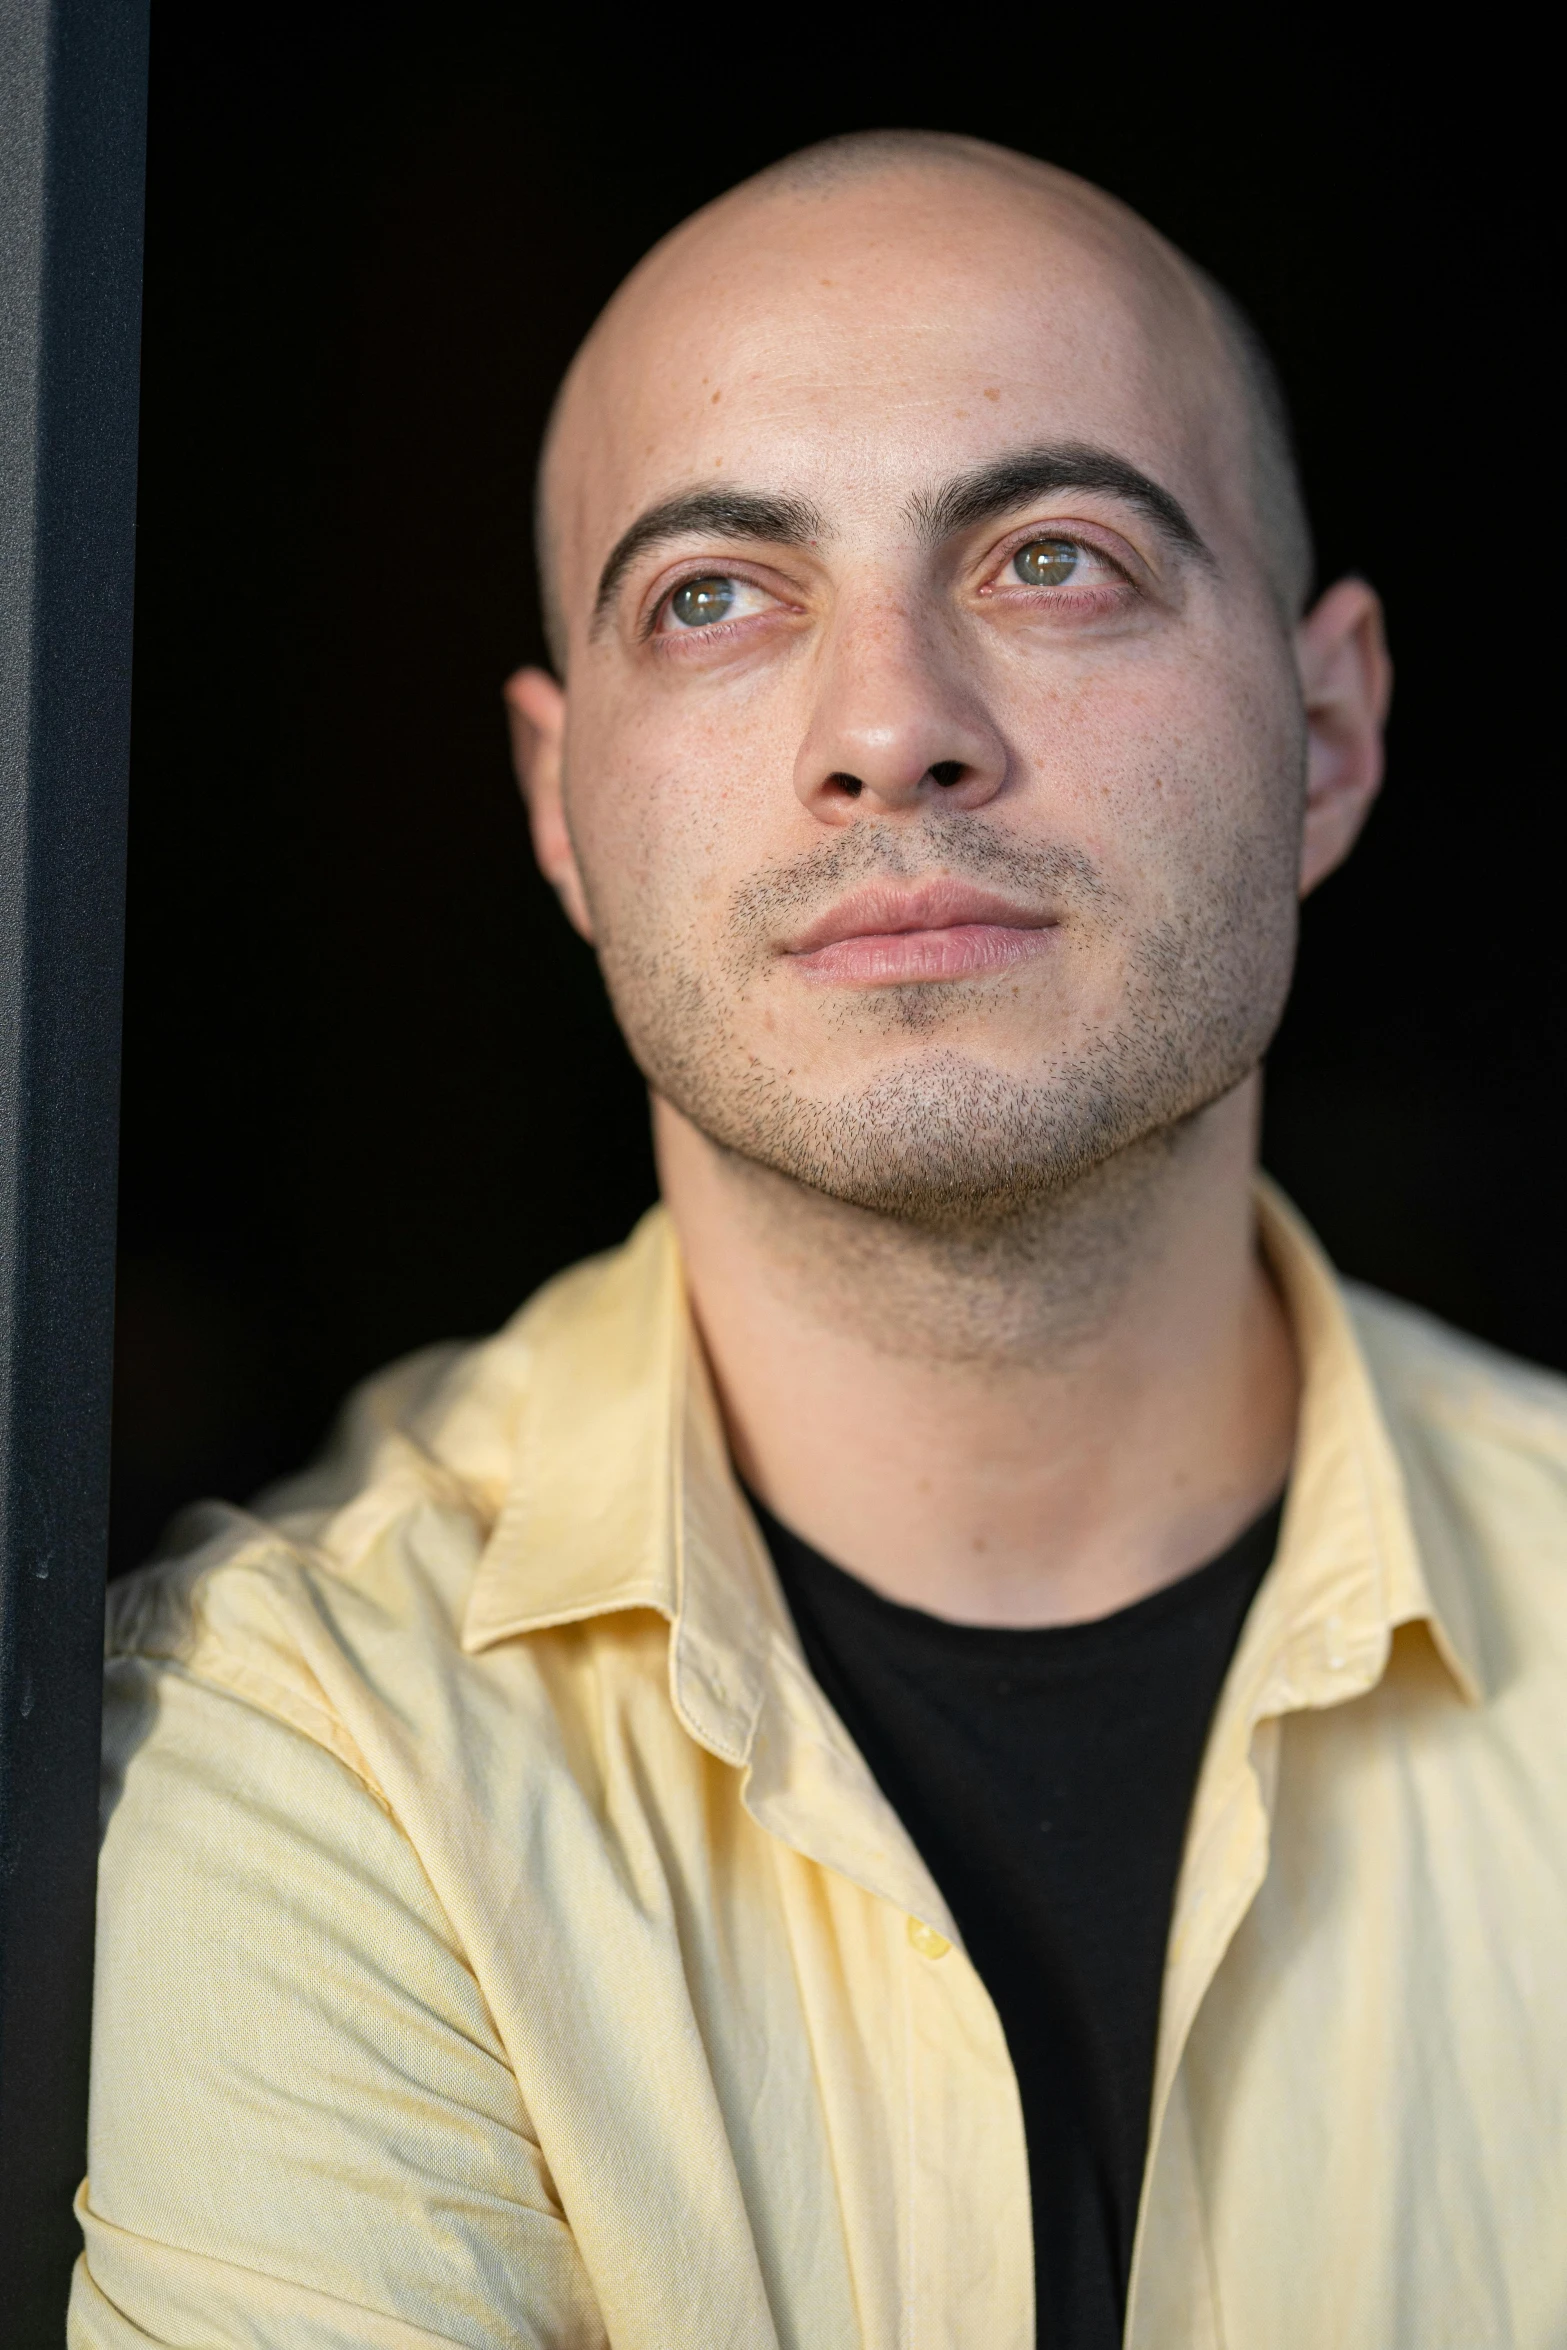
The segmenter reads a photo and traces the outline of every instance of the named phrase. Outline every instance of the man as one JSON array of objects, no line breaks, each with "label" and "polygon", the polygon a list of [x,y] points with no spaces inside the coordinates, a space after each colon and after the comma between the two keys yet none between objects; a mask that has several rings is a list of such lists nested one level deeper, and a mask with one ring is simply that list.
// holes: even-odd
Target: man
[{"label": "man", "polygon": [[651,1091],[664,1202],[620,1254],[567,1274],[489,1345],[422,1356],[367,1389],[331,1462],[255,1516],[210,1512],[181,1552],[115,1594],[92,2153],[71,2338],[79,2345],[1005,2346],[1545,2350],[1567,2329],[1567,1722],[1563,1388],[1381,1300],[1344,1292],[1287,1206],[1254,1179],[1259,1067],[1286,997],[1298,902],[1349,850],[1377,786],[1389,675],[1375,596],[1349,579],[1312,604],[1300,498],[1267,365],[1220,293],[1117,203],[1055,171],[965,139],[882,134],[797,156],[687,222],[623,286],[569,372],[542,467],[541,546],[559,678],[527,670],[507,690],[538,856],[603,972]]}]

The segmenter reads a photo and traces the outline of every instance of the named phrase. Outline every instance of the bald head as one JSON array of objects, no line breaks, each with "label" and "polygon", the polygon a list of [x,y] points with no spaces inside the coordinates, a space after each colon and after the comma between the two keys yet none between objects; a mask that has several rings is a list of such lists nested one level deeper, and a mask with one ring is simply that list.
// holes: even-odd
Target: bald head
[{"label": "bald head", "polygon": [[[825,309],[846,292],[842,264],[910,282],[909,331],[919,337],[921,304],[949,311],[977,280],[949,248],[968,242],[983,271],[1026,282],[1032,272],[1045,303],[1061,277],[1097,289],[1106,310],[1134,313],[1144,348],[1131,363],[1168,375],[1170,391],[1204,419],[1247,506],[1271,589],[1289,620],[1299,616],[1311,584],[1312,550],[1284,397],[1266,348],[1238,305],[1205,273],[1118,200],[1057,168],[976,139],[928,131],[872,131],[831,139],[782,159],[694,215],[651,251],[611,299],[573,361],[555,403],[539,466],[536,520],[545,624],[557,665],[563,672],[568,638],[564,549],[587,521],[581,473],[602,462],[606,439],[623,439],[629,410],[645,405],[649,370],[680,397],[679,352],[700,350],[740,304],[777,307],[784,346],[792,344],[785,318],[817,295]],[[1114,351],[1083,351],[1089,366],[1115,366]],[[840,365],[857,368],[857,354],[839,338]]]},{"label": "bald head", "polygon": [[625,281],[574,359],[549,434],[542,505],[560,679],[521,671],[506,690],[537,854],[575,925],[594,942],[617,1017],[673,1132],[865,1211],[941,1232],[994,1230],[1157,1133],[1172,1138],[1233,1097],[1265,1051],[1288,989],[1298,896],[1345,854],[1376,787],[1388,676],[1375,595],[1344,580],[1301,616],[1309,557],[1280,404],[1235,311],[1175,249],[1117,201],[1053,168],[966,139],[877,134],[793,156],[682,224]]}]

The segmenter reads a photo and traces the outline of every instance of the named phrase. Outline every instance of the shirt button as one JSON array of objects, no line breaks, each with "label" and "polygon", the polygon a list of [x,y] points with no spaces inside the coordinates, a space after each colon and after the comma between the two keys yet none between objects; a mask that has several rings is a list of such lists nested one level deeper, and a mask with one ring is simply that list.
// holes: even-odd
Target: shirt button
[{"label": "shirt button", "polygon": [[932,1960],[940,1959],[952,1947],[948,1939],[920,1920],[912,1916],[908,1920],[908,1939],[914,1950],[922,1956]]}]

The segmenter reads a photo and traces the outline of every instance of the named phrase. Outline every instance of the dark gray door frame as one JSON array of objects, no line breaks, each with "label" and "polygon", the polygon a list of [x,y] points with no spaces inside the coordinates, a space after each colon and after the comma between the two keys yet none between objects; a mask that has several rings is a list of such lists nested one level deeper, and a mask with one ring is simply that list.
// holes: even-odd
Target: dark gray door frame
[{"label": "dark gray door frame", "polygon": [[107,1495],[145,134],[147,0],[0,0],[0,2332],[10,2350],[57,2350],[76,2237],[69,2201],[84,2168]]}]

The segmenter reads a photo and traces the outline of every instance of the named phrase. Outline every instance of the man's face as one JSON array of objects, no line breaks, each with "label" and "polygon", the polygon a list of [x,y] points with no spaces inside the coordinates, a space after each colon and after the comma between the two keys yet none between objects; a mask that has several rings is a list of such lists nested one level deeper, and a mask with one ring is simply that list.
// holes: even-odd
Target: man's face
[{"label": "man's face", "polygon": [[[900,175],[751,205],[655,261],[586,356],[554,464],[560,588],[571,644],[559,786],[569,840],[554,875],[592,931],[618,1018],[652,1087],[717,1142],[840,1198],[922,1220],[1006,1211],[1226,1093],[1254,1067],[1278,1023],[1292,965],[1305,764],[1300,686],[1252,506],[1245,416],[1216,338],[1176,274],[1127,257],[1092,220],[1055,217],[980,177]],[[642,518],[684,501],[612,563]]]}]

